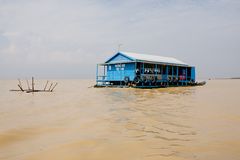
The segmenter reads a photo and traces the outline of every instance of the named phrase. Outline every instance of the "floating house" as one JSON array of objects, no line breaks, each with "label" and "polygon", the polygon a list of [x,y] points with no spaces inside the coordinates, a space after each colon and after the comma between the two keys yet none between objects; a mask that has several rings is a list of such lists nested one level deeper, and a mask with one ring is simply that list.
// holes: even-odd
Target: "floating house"
[{"label": "floating house", "polygon": [[187,64],[175,58],[159,56],[126,52],[118,52],[103,63],[97,64],[96,75],[96,86],[124,86],[144,88],[147,87],[158,87],[179,86],[190,85],[195,83],[195,67]]}]

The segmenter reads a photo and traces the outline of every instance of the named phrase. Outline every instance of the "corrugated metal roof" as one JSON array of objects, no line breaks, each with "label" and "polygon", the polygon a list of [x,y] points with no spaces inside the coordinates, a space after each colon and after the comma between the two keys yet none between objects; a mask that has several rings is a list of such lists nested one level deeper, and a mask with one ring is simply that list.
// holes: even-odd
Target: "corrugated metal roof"
[{"label": "corrugated metal roof", "polygon": [[187,65],[187,64],[175,58],[169,57],[159,56],[153,55],[143,54],[128,52],[119,51],[121,52],[118,52],[132,59],[138,60],[141,61],[148,61],[152,62],[165,63],[176,64],[183,65]]}]

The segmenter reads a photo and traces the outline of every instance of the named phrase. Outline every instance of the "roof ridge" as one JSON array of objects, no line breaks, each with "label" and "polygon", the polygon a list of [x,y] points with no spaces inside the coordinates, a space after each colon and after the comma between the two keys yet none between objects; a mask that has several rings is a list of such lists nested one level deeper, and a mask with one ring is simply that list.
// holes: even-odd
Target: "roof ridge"
[{"label": "roof ridge", "polygon": [[144,58],[144,59],[148,57],[149,58],[150,57],[151,58],[155,57],[156,58],[160,58],[176,61],[178,61],[178,63],[185,64],[186,64],[186,63],[179,60],[173,57],[163,56],[148,54],[144,54],[132,52],[119,51],[119,53],[125,54],[126,55],[130,57],[138,59],[138,58],[134,56],[143,56]]},{"label": "roof ridge", "polygon": [[121,51],[118,52],[123,54],[125,53],[129,54],[127,53],[132,54],[145,55],[150,56],[163,57],[176,59],[176,58],[169,56],[171,57],[167,56],[163,56],[151,54],[147,54],[135,52]]},{"label": "roof ridge", "polygon": [[119,51],[118,53],[120,53],[124,55],[133,59],[141,60],[145,61],[160,62],[174,64],[187,65],[186,63],[177,59],[173,57],[161,56],[158,55],[144,54],[132,52]]}]

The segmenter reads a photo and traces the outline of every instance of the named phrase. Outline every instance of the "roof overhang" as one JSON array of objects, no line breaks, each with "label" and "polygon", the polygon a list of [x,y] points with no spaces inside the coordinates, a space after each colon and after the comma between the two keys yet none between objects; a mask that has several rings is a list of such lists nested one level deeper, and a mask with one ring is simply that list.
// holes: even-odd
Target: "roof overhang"
[{"label": "roof overhang", "polygon": [[136,62],[146,63],[155,64],[166,65],[179,66],[189,67],[189,65],[181,64],[170,63],[162,62],[146,61],[138,60]]},{"label": "roof overhang", "polygon": [[179,64],[169,63],[159,62],[147,61],[137,60],[135,61],[130,62],[128,61],[124,61],[126,62],[122,61],[109,63],[101,63],[97,64],[100,66],[104,66],[114,64],[119,64],[134,63],[138,62],[143,63],[153,64],[168,65],[174,66],[187,67],[193,67],[189,65]]},{"label": "roof overhang", "polygon": [[[105,63],[97,64],[102,66],[112,64],[134,63],[138,62],[145,63],[154,64],[167,65],[176,66],[187,67],[191,67],[191,66],[175,58],[169,57],[158,56],[152,55],[140,54],[128,52],[123,52],[119,51],[108,59]],[[119,59],[116,57],[121,56],[125,57],[125,59]]]},{"label": "roof overhang", "polygon": [[121,61],[117,62],[105,63],[100,63],[97,65],[102,65],[102,66],[106,65],[115,64],[121,64],[132,63],[136,63],[136,61]]},{"label": "roof overhang", "polygon": [[[126,55],[120,52],[117,52],[116,54],[111,57],[106,61],[104,62],[106,63],[110,62],[110,61],[119,55],[121,55],[127,58],[132,61],[135,61],[135,59],[133,59],[133,58]],[[121,61],[121,63],[123,62],[125,61]],[[115,63],[115,62],[114,61],[114,63]]]}]

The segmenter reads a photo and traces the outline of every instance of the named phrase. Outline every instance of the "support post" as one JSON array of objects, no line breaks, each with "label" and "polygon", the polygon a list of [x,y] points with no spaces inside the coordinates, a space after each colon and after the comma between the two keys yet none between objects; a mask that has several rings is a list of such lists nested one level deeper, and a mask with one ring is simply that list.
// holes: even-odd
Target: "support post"
[{"label": "support post", "polygon": [[32,90],[34,93],[34,77],[32,77]]},{"label": "support post", "polygon": [[166,67],[166,72],[167,84],[168,86],[168,76],[169,68],[167,64]]},{"label": "support post", "polygon": [[163,65],[161,65],[161,73],[163,76]]},{"label": "support post", "polygon": [[21,80],[19,79],[18,78],[19,86],[22,88]]},{"label": "support post", "polygon": [[24,92],[23,88],[19,85],[21,84],[18,84],[18,86],[22,92]]},{"label": "support post", "polygon": [[48,90],[49,91],[50,91],[53,84],[52,82]]},{"label": "support post", "polygon": [[[144,62],[143,64],[142,62],[143,66],[142,64],[143,70],[143,76],[145,73]],[[143,83],[142,81],[142,85],[143,87]]]},{"label": "support post", "polygon": [[[136,72],[137,68],[137,62],[135,62],[135,73],[134,77],[136,77],[137,76]],[[140,72],[140,71],[139,70],[139,72]]]},{"label": "support post", "polygon": [[160,65],[161,69],[160,67],[161,71],[161,84],[163,80],[163,65]]},{"label": "support post", "polygon": [[48,80],[45,85],[44,90],[45,91],[48,84]]},{"label": "support post", "polygon": [[103,79],[105,79],[105,68],[106,66],[104,64],[104,75]]},{"label": "support post", "polygon": [[178,84],[179,78],[178,74],[179,66],[177,66],[176,70],[177,82],[177,86]]},{"label": "support post", "polygon": [[30,88],[29,84],[28,79],[26,79],[27,87],[28,85],[28,90],[30,90]]},{"label": "support post", "polygon": [[142,66],[143,66],[143,74],[145,74],[145,69],[144,62]]},{"label": "support post", "polygon": [[98,63],[96,66],[96,83],[98,80]]},{"label": "support post", "polygon": [[157,80],[158,82],[157,76],[158,72],[157,74],[158,68],[158,64],[155,64],[155,73],[154,80],[156,86],[157,84]]},{"label": "support post", "polygon": [[57,85],[59,83],[55,83],[55,84],[51,90],[52,93],[53,91]]},{"label": "support post", "polygon": [[178,79],[178,77],[179,67],[177,65],[177,68],[176,73]]},{"label": "support post", "polygon": [[187,76],[188,69],[186,66],[186,86],[188,81],[187,79],[189,78],[187,77],[188,75]]},{"label": "support post", "polygon": [[157,69],[157,64],[155,64],[155,76],[157,75],[157,71],[156,73]]}]

